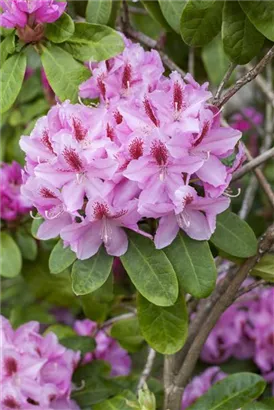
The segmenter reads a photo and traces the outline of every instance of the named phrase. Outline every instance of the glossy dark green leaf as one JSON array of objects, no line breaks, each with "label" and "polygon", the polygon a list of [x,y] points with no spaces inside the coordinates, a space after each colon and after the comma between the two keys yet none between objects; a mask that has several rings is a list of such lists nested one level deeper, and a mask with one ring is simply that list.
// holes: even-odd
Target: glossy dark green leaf
[{"label": "glossy dark green leaf", "polygon": [[218,86],[222,80],[229,66],[230,62],[229,58],[227,56],[224,51],[222,41],[219,35],[213,39],[210,43],[203,47],[201,55],[208,77],[210,81],[213,85]]},{"label": "glossy dark green leaf", "polygon": [[254,269],[252,270],[250,274],[261,278],[265,280],[270,282],[274,282],[274,254],[270,253],[272,254],[265,254],[259,262],[259,263],[255,265]]},{"label": "glossy dark green leaf", "polygon": [[193,405],[189,407],[189,410],[235,410],[250,402],[262,394],[265,388],[266,384],[263,378],[256,374],[250,373],[237,373],[227,377],[214,385],[211,389],[196,401]]},{"label": "glossy dark green leaf", "polygon": [[68,99],[73,103],[78,102],[78,93],[79,85],[90,77],[90,71],[83,65],[74,60],[72,56],[64,50],[54,44],[47,47],[43,46],[42,49],[42,53],[41,57],[43,66],[48,80],[53,90],[61,101]]},{"label": "glossy dark green leaf", "polygon": [[57,336],[59,340],[61,340],[67,337],[71,337],[76,335],[75,331],[69,326],[61,324],[54,324],[50,326],[49,326],[44,333],[44,335],[48,334],[48,333],[52,332]]},{"label": "glossy dark green leaf", "polygon": [[102,24],[107,24],[110,18],[111,13],[112,9],[112,0],[89,0],[87,5],[86,12],[86,18],[87,22],[91,23]]},{"label": "glossy dark green leaf", "polygon": [[186,0],[159,0],[159,4],[164,17],[168,23],[173,29],[173,30],[180,34],[180,22],[183,9],[186,3]]},{"label": "glossy dark green leaf", "polygon": [[8,58],[4,63],[1,68],[0,73],[0,87],[1,91],[0,96],[0,105],[2,113],[7,111],[12,105],[16,99],[21,89],[26,69],[27,61],[26,55],[23,53],[17,53]]},{"label": "glossy dark green leaf", "polygon": [[272,41],[274,41],[274,2],[271,0],[258,0],[254,1],[240,0],[239,2],[243,10],[250,20],[254,25],[257,29],[259,31],[267,38]]},{"label": "glossy dark green leaf", "polygon": [[210,42],[219,32],[221,28],[223,1],[219,0],[189,0],[183,10],[180,25],[182,38],[189,46],[203,46]]},{"label": "glossy dark green leaf", "polygon": [[141,331],[145,339],[149,344],[153,348],[160,353],[165,354],[173,354],[182,348],[186,339],[188,331],[188,315],[185,301],[183,296],[180,295],[174,305],[169,307],[163,307],[157,306],[151,303],[141,295],[138,295],[137,306],[139,323]]},{"label": "glossy dark green leaf", "polygon": [[158,23],[167,31],[169,31],[172,29],[163,15],[162,11],[158,2],[159,1],[153,0],[141,0],[145,8],[151,17]]},{"label": "glossy dark green leaf", "polygon": [[114,397],[101,403],[96,404],[93,408],[95,410],[132,410],[132,405],[131,407],[130,402],[133,402],[137,404],[136,397],[132,392],[128,391],[124,392],[123,392],[117,396]]},{"label": "glossy dark green leaf", "polygon": [[7,233],[1,230],[0,245],[0,274],[4,277],[11,278],[16,276],[20,273],[22,265],[22,258],[20,250],[18,246],[12,237]]},{"label": "glossy dark green leaf", "polygon": [[73,35],[63,46],[66,51],[71,54],[77,59],[84,62],[87,61],[99,61],[111,58],[124,50],[124,43],[122,37],[114,30],[109,27],[97,24],[83,23],[75,23],[75,31]]},{"label": "glossy dark green leaf", "polygon": [[9,54],[13,54],[15,50],[15,34],[13,31],[12,33],[3,39],[0,44],[0,58],[1,64],[3,64],[7,58]]},{"label": "glossy dark green leaf", "polygon": [[96,255],[87,260],[78,260],[73,264],[72,271],[72,283],[73,289],[76,295],[84,295],[92,292],[98,289],[105,283],[109,276],[111,271],[113,261],[113,257],[107,254],[103,246],[99,250]]},{"label": "glossy dark green leaf", "polygon": [[195,241],[181,231],[180,231],[171,245],[164,249],[164,251],[172,264],[174,269],[177,274],[178,279],[181,286],[184,291],[198,298],[203,298],[208,296],[214,288],[217,275],[215,264],[207,241]]},{"label": "glossy dark green leaf", "polygon": [[131,319],[122,320],[114,324],[111,329],[111,336],[118,341],[121,346],[125,349],[130,352],[135,352],[139,350],[144,340],[140,332],[139,324],[137,318],[129,318]]},{"label": "glossy dark green leaf", "polygon": [[55,43],[62,43],[69,39],[73,34],[75,29],[74,23],[70,16],[67,13],[63,13],[61,17],[56,21],[47,25],[46,28],[45,34],[46,38]]},{"label": "glossy dark green leaf", "polygon": [[49,268],[51,273],[56,274],[57,274],[63,271],[71,265],[76,259],[76,254],[69,248],[71,247],[64,248],[63,241],[61,240],[60,239],[53,249],[50,255],[49,262]]},{"label": "glossy dark green leaf", "polygon": [[252,402],[254,403],[249,403],[242,407],[241,410],[273,410],[273,407],[268,406],[268,405],[261,402]]},{"label": "glossy dark green leaf", "polygon": [[223,12],[222,35],[224,50],[232,62],[239,64],[246,64],[259,53],[263,46],[264,42],[264,36],[257,30],[243,11],[240,5],[237,1],[226,1],[224,7]]},{"label": "glossy dark green leaf", "polygon": [[67,336],[61,339],[61,344],[66,347],[75,351],[80,351],[82,355],[84,355],[94,350],[96,346],[95,340],[92,338],[88,336],[80,336],[76,335],[74,336]]},{"label": "glossy dark green leaf", "polygon": [[178,283],[175,271],[171,263],[164,252],[161,250],[156,250],[153,242],[149,239],[135,233],[130,232],[128,235],[129,245],[128,250],[125,255],[121,256],[121,260],[131,280],[139,292],[151,302],[160,306],[168,306],[172,305],[176,302],[178,295]]},{"label": "glossy dark green leaf", "polygon": [[33,219],[31,227],[31,233],[34,238],[38,239],[37,237],[37,233],[39,228],[44,221],[44,219],[43,218],[39,218],[39,216],[36,216],[35,219]]},{"label": "glossy dark green leaf", "polygon": [[32,261],[36,259],[38,249],[36,240],[29,234],[19,229],[16,233],[15,237],[17,244],[18,245],[24,259],[32,260]]},{"label": "glossy dark green leaf", "polygon": [[237,257],[244,258],[250,257],[256,254],[257,248],[257,241],[254,233],[250,227],[246,222],[242,220],[235,214],[228,210],[217,216],[217,224],[216,229],[210,240],[216,247],[226,252],[227,253]]}]

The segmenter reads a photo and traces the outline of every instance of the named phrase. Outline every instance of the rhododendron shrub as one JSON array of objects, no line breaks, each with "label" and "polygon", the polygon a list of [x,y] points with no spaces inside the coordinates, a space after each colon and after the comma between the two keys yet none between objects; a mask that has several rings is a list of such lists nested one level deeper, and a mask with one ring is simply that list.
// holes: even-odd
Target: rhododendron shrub
[{"label": "rhododendron shrub", "polygon": [[274,14],[273,2],[175,0],[125,1],[0,0],[1,54],[0,80],[1,140],[0,192],[1,196],[0,269],[1,277],[1,354],[0,407],[5,409],[82,410],[186,410],[269,410],[274,408],[273,344],[273,275],[274,269],[273,182],[273,29],[270,16]]}]

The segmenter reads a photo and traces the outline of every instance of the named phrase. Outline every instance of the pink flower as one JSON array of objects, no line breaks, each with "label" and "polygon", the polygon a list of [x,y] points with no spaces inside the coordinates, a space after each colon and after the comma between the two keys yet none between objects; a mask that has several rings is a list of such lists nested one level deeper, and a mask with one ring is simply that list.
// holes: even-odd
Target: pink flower
[{"label": "pink flower", "polygon": [[68,403],[66,409],[79,410],[78,406],[70,400],[72,374],[80,359],[80,352],[74,352],[60,345],[55,334],[49,333],[44,337],[39,334],[39,324],[36,322],[30,322],[23,325],[14,331],[7,320],[1,316],[1,325],[0,334],[2,342],[1,371],[0,381],[2,389],[1,402],[1,407],[6,410],[14,408],[23,409],[39,409],[48,410],[57,409],[56,403]]},{"label": "pink flower", "polygon": [[3,10],[3,14],[0,15],[0,26],[8,28],[12,28],[19,27],[24,28],[27,24],[31,26],[38,23],[50,23],[56,21],[61,15],[64,11],[67,5],[66,1],[46,0],[0,0],[0,5]]},{"label": "pink flower", "polygon": [[215,383],[225,378],[226,374],[218,367],[210,367],[197,377],[196,375],[186,387],[183,394],[182,406],[182,410],[186,409],[192,404],[201,396],[207,392]]},{"label": "pink flower", "polygon": [[108,336],[106,332],[102,330],[98,331],[96,322],[93,322],[88,319],[83,320],[79,320],[75,322],[74,329],[79,335],[84,336],[91,336],[95,334],[96,347],[95,351],[86,355],[85,360],[86,363],[95,360],[103,360],[109,362],[111,366],[111,375],[114,376],[129,375],[131,368],[131,360],[127,352],[122,348],[119,345],[115,340]]},{"label": "pink flower", "polygon": [[13,161],[9,166],[9,164],[1,163],[0,174],[0,188],[1,202],[0,213],[1,219],[8,221],[16,220],[18,218],[27,213],[31,210],[31,202],[27,200],[24,196],[22,196],[20,191],[22,183],[22,168],[17,162]]},{"label": "pink flower", "polygon": [[[259,125],[259,126],[263,124],[263,115],[259,112],[253,107],[247,107],[242,110],[242,113],[237,113],[233,115],[230,122],[232,127],[239,130],[239,131],[244,132],[251,130],[253,127],[252,123]],[[252,121],[248,121],[249,118]]]}]

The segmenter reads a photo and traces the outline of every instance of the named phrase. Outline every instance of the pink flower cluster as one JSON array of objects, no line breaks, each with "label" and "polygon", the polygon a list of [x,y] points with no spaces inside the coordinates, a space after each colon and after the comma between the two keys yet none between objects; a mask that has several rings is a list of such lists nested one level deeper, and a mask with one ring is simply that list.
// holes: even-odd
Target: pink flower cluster
[{"label": "pink flower cluster", "polygon": [[[70,246],[79,259],[86,259],[95,254],[103,242],[109,255],[120,256],[126,252],[128,244],[124,227],[141,233],[137,223],[144,218],[159,218],[159,224],[154,240],[157,249],[169,246],[181,228],[192,238],[198,240],[209,239],[216,227],[216,215],[228,208],[230,200],[224,195],[233,173],[242,163],[244,156],[242,147],[238,142],[241,136],[239,131],[220,125],[220,113],[207,102],[211,96],[206,84],[201,86],[188,74],[183,78],[175,71],[168,78],[163,75],[164,69],[158,53],[154,51],[147,52],[138,44],[132,44],[126,40],[125,51],[116,57],[92,66],[92,77],[80,86],[80,96],[93,99],[98,98],[100,103],[87,106],[65,102],[52,108],[47,115],[39,120],[30,136],[23,136],[20,145],[26,153],[27,171],[23,193],[31,200],[45,220],[37,234],[42,240],[60,235],[66,246]],[[237,156],[232,165],[225,165],[225,159],[233,153]]]},{"label": "pink flower cluster", "polygon": [[8,221],[12,221],[29,212],[31,208],[30,202],[26,200],[26,198],[22,196],[20,189],[21,189],[22,179],[22,167],[16,162],[14,160],[12,164],[1,163],[0,168],[0,195],[1,199],[0,210],[0,215],[1,219]]},{"label": "pink flower cluster", "polygon": [[274,315],[274,288],[262,290],[255,290],[251,292],[246,296],[241,298],[225,311],[210,334],[205,344],[201,355],[201,359],[212,364],[218,364],[224,362],[232,357],[239,359],[253,359],[257,365],[265,379],[272,384],[274,395],[274,323],[273,319]]},{"label": "pink flower cluster", "polygon": [[197,377],[196,375],[186,387],[183,394],[182,406],[182,410],[186,409],[196,401],[199,397],[203,395],[217,382],[225,378],[226,374],[218,367],[210,367]]},{"label": "pink flower cluster", "polygon": [[39,334],[39,324],[36,322],[30,322],[20,326],[17,330],[13,330],[8,320],[1,316],[0,326],[1,345],[2,349],[0,358],[1,364],[0,382],[1,386],[0,408],[4,410],[16,409],[35,410],[80,410],[78,406],[74,401],[70,400],[72,374],[80,359],[80,352],[74,352],[60,345],[55,334],[49,333],[44,337]]},{"label": "pink flower cluster", "polygon": [[84,363],[87,363],[93,360],[103,360],[107,362],[111,365],[111,376],[116,376],[129,375],[131,368],[131,360],[126,350],[120,347],[120,346],[115,340],[108,336],[104,330],[99,330],[98,332],[98,327],[97,323],[87,319],[76,321],[74,325],[74,331],[81,336],[91,336],[95,335],[95,340],[97,345],[95,351],[91,353],[87,353],[84,359]]},{"label": "pink flower cluster", "polygon": [[23,28],[27,25],[32,27],[36,24],[41,23],[51,23],[57,20],[65,10],[67,3],[66,1],[48,0],[0,0],[0,6],[3,10],[3,12],[0,16],[0,26],[8,28]]}]

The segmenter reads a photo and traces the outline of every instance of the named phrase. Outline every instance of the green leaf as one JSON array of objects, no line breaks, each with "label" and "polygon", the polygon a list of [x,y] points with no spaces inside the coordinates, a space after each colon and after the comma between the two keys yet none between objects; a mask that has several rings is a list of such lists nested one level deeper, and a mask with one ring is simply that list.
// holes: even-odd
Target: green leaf
[{"label": "green leaf", "polygon": [[223,1],[217,0],[189,0],[183,10],[181,20],[181,34],[184,41],[191,46],[203,46],[210,42],[219,32],[221,28],[222,16]]},{"label": "green leaf", "polygon": [[93,292],[99,288],[105,283],[109,276],[111,271],[113,261],[113,257],[107,254],[103,246],[99,250],[96,255],[87,260],[78,260],[73,264],[72,271],[72,282],[73,290],[76,295],[84,295]]},{"label": "green leaf", "polygon": [[256,254],[257,248],[257,241],[254,232],[246,222],[242,220],[235,214],[228,210],[217,216],[217,226],[215,231],[210,240],[216,247],[226,252],[227,253],[237,257],[247,258],[252,256]]},{"label": "green leaf", "polygon": [[48,24],[47,23],[45,34],[46,38],[55,43],[62,43],[69,39],[73,34],[75,29],[74,23],[70,16],[66,13],[64,13],[58,20],[52,23]]},{"label": "green leaf", "polygon": [[225,53],[223,48],[223,44],[220,36],[217,36],[208,44],[202,49],[202,59],[208,76],[212,84],[216,86],[219,85],[228,69],[230,63],[229,59]]},{"label": "green leaf", "polygon": [[94,339],[89,336],[82,336],[74,335],[76,336],[71,336],[65,337],[61,339],[61,344],[66,347],[75,351],[81,351],[81,354],[84,355],[87,353],[91,352],[95,349],[96,345]]},{"label": "green leaf", "polygon": [[270,282],[274,282],[274,254],[265,254],[259,262],[251,272],[250,274],[253,276],[256,276]]},{"label": "green leaf", "polygon": [[250,402],[254,399],[261,395],[265,388],[266,383],[262,377],[252,373],[238,373],[229,376],[217,383],[206,393],[196,401],[193,405],[189,407],[189,410],[235,410]]},{"label": "green leaf", "polygon": [[273,409],[273,407],[269,407],[268,405],[261,402],[251,402],[253,403],[249,403],[244,406],[243,406],[241,410],[269,410]]},{"label": "green leaf", "polygon": [[224,7],[223,12],[222,35],[224,50],[232,62],[239,64],[246,64],[259,53],[263,46],[264,42],[264,37],[253,25],[245,14],[237,1],[226,1]]},{"label": "green leaf", "polygon": [[84,62],[87,61],[101,61],[113,57],[123,51],[124,47],[124,43],[122,37],[114,30],[108,27],[97,24],[84,23],[75,23],[75,30],[74,34],[63,46],[66,51],[71,54],[77,59]]},{"label": "green leaf", "polygon": [[44,69],[49,82],[53,90],[61,101],[68,99],[73,103],[78,102],[78,91],[79,85],[90,77],[90,72],[86,67],[74,60],[71,55],[59,47],[54,45],[46,47],[42,46],[42,53],[41,58]]},{"label": "green leaf", "polygon": [[2,113],[8,110],[12,105],[16,99],[20,91],[23,81],[26,69],[27,60],[25,54],[21,53],[16,53],[18,54],[13,55],[6,60],[2,66],[0,72],[0,90],[1,88],[0,101],[1,111]]},{"label": "green leaf", "polygon": [[86,18],[87,22],[91,23],[102,24],[107,24],[110,18],[112,9],[112,0],[89,0],[87,5],[86,12]]},{"label": "green leaf", "polygon": [[141,0],[145,8],[151,17],[158,23],[167,31],[171,31],[171,28],[167,21],[163,15],[162,11],[159,5],[158,1],[152,0]]},{"label": "green leaf", "polygon": [[243,10],[249,19],[260,32],[267,38],[272,41],[274,41],[274,3],[272,0],[270,1],[259,0],[253,1],[240,0],[239,2]]},{"label": "green leaf", "polygon": [[117,396],[114,397],[101,403],[99,403],[93,406],[93,410],[132,410],[132,407],[127,403],[132,401],[133,402],[137,403],[136,398],[136,397],[132,392],[128,391],[124,392],[123,392]]},{"label": "green leaf", "polygon": [[16,276],[20,273],[22,265],[22,258],[21,253],[16,243],[13,239],[7,232],[1,231],[0,242],[0,272],[3,277],[12,278]]},{"label": "green leaf", "polygon": [[165,18],[168,23],[173,29],[175,31],[179,34],[180,32],[180,22],[183,9],[187,1],[183,0],[159,0],[159,4],[162,12]]},{"label": "green leaf", "polygon": [[48,333],[52,332],[57,336],[59,340],[61,340],[67,337],[75,336],[76,334],[74,330],[69,326],[61,324],[56,324],[49,326],[44,333],[44,335],[48,334]]},{"label": "green leaf", "polygon": [[151,347],[163,354],[173,354],[182,348],[186,339],[188,330],[188,315],[185,301],[183,296],[179,296],[176,303],[172,306],[168,307],[161,307],[154,305],[140,295],[138,295],[137,303],[138,317],[141,331],[144,337]]},{"label": "green leaf", "polygon": [[31,227],[31,232],[32,236],[36,239],[38,239],[37,237],[37,233],[39,228],[44,221],[45,220],[41,217],[40,219],[38,216],[36,218],[38,219],[33,219]]},{"label": "green leaf", "polygon": [[144,340],[140,332],[139,324],[137,318],[129,318],[131,319],[122,320],[114,324],[111,329],[111,336],[118,341],[121,346],[125,349],[130,352],[135,352],[139,350]]},{"label": "green leaf", "polygon": [[121,256],[121,260],[131,280],[139,292],[152,303],[161,306],[168,306],[172,305],[176,302],[178,295],[178,283],[176,275],[171,263],[163,251],[155,249],[154,244],[151,240],[135,233],[129,231],[128,235],[129,245],[128,250],[125,255]]},{"label": "green leaf", "polygon": [[24,259],[32,260],[32,261],[36,259],[38,249],[37,246],[36,240],[31,236],[27,233],[26,233],[21,230],[17,230],[16,235],[15,234],[16,241],[21,251],[22,255]]},{"label": "green leaf", "polygon": [[37,321],[43,324],[49,325],[53,323],[56,319],[53,314],[50,314],[48,310],[48,306],[35,304],[26,306],[19,304],[14,308],[12,310],[9,318],[12,326],[16,328],[25,323],[31,321]]},{"label": "green leaf", "polygon": [[3,64],[7,58],[9,54],[13,54],[15,50],[15,33],[13,32],[2,40],[0,44],[0,58],[1,64]]},{"label": "green leaf", "polygon": [[[17,102],[21,104],[28,103],[38,97],[44,97],[43,91],[41,85],[41,80],[40,73],[36,73],[32,75],[28,78],[28,79],[24,81],[22,88],[18,96]],[[27,121],[23,119],[22,124],[26,125]]]},{"label": "green leaf", "polygon": [[178,280],[183,290],[197,298],[205,298],[211,293],[215,286],[217,272],[213,258],[207,241],[195,241],[181,231],[180,231],[176,238],[171,245],[164,249],[164,251],[172,264],[174,269],[177,274]]},{"label": "green leaf", "polygon": [[88,379],[92,379],[103,376],[109,376],[110,370],[111,372],[111,367],[110,363],[102,360],[93,360],[93,361],[83,365],[77,367],[77,368],[73,374],[73,382],[81,384],[82,380],[88,381]]},{"label": "green leaf", "polygon": [[76,255],[69,247],[65,248],[64,247],[63,241],[60,239],[53,249],[50,255],[49,262],[49,268],[51,273],[53,274],[57,274],[63,271],[71,265],[76,259]]}]

